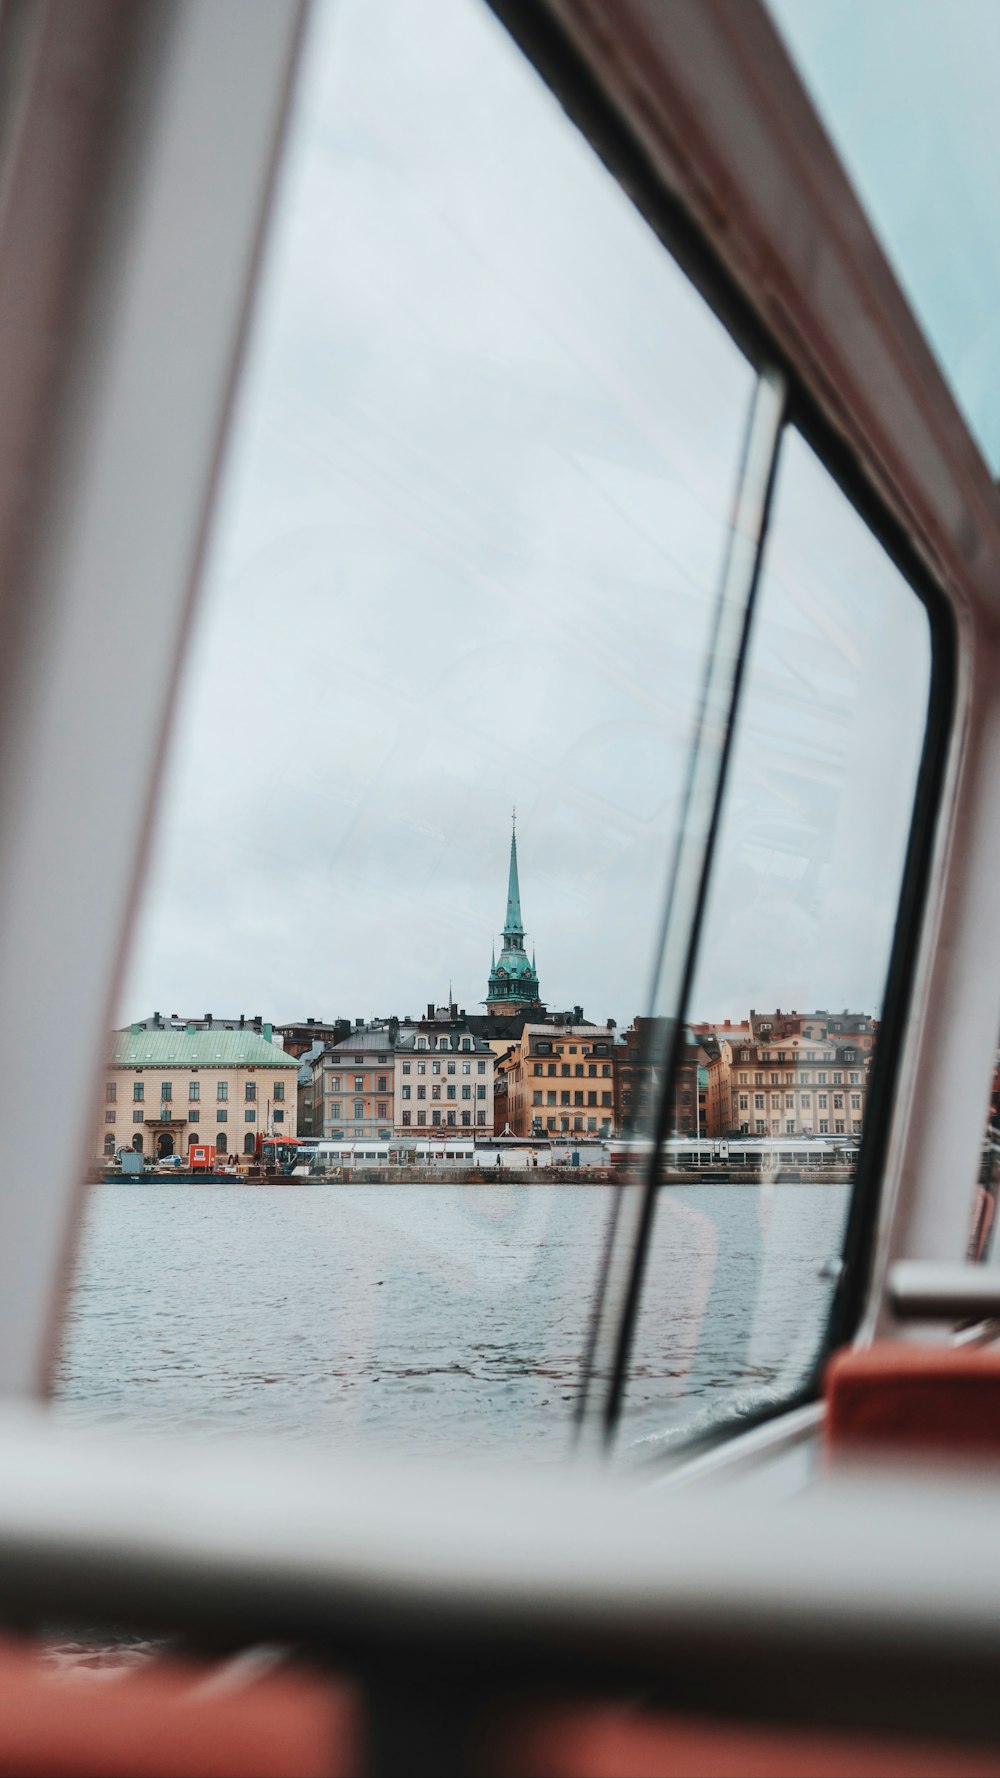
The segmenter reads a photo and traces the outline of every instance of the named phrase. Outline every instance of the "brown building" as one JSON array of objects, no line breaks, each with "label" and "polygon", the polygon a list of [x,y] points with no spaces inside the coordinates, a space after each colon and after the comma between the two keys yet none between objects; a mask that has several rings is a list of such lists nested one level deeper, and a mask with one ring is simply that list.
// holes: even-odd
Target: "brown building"
[{"label": "brown building", "polygon": [[318,1043],[325,1045],[334,1045],[348,1037],[353,1027],[349,1019],[338,1019],[328,1023],[311,1016],[304,1020],[273,1027],[275,1035],[281,1038],[283,1046],[287,1053],[296,1058],[301,1058]]},{"label": "brown building", "polygon": [[[636,1017],[623,1033],[617,1054],[616,1071],[618,1130],[623,1134],[654,1135],[674,1022],[665,1018]],[[708,1079],[706,1068],[709,1056],[705,1045],[713,1039],[700,1040],[694,1028],[687,1027],[679,1063],[666,1135],[691,1136],[706,1135]]]}]

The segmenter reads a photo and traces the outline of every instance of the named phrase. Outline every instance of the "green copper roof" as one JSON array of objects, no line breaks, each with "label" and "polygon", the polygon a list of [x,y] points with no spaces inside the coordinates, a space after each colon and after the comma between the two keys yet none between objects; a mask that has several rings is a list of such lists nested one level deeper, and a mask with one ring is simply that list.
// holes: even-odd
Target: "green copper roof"
[{"label": "green copper roof", "polygon": [[251,1030],[186,1030],[164,1029],[134,1033],[129,1030],[115,1032],[109,1061],[110,1066],[129,1067],[255,1066],[298,1068],[296,1059],[258,1033]]},{"label": "green copper roof", "polygon": [[518,869],[516,843],[516,827],[512,827],[506,921],[504,928],[505,934],[517,934],[523,936],[523,925],[520,902]]}]

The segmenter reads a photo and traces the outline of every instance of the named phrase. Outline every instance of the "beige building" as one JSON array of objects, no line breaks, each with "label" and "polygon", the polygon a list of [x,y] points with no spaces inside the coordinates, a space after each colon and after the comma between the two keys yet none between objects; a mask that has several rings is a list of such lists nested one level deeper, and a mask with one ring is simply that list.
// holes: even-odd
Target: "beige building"
[{"label": "beige building", "polygon": [[400,1037],[396,1057],[394,1121],[397,1133],[420,1138],[459,1129],[466,1134],[492,1135],[494,1123],[494,1078],[496,1057],[488,1041],[475,1035],[460,1014],[453,1018],[437,1014]]},{"label": "beige building", "polygon": [[297,1061],[273,1042],[269,1023],[260,1029],[178,1028],[150,1029],[137,1026],[116,1032],[105,1073],[103,1100],[94,1151],[104,1161],[124,1146],[138,1149],[149,1159],[186,1154],[194,1143],[210,1144],[229,1154],[251,1153],[257,1135],[297,1135]]},{"label": "beige building", "polygon": [[857,1138],[862,1135],[867,1087],[867,1056],[854,1042],[805,1033],[756,1043],[723,1041],[718,1054],[709,1064],[708,1116],[710,1136],[721,1137],[734,1133],[772,1137],[812,1135]]}]

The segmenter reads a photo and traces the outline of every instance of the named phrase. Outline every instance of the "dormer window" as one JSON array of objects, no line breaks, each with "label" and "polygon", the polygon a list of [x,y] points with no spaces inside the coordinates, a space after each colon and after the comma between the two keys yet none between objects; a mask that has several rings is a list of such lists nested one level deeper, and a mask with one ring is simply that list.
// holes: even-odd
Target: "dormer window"
[{"label": "dormer window", "polygon": [[428,1046],[427,1039],[420,1036],[417,1040],[417,1049],[426,1050]]}]

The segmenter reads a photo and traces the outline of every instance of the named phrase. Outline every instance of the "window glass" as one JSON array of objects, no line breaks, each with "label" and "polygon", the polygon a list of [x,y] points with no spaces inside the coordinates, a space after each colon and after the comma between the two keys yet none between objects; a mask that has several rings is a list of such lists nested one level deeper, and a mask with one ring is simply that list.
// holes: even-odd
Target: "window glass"
[{"label": "window glass", "polygon": [[[927,713],[930,663],[929,627],[924,607],[797,434],[787,433],[783,443],[742,699],[669,1127],[625,1406],[624,1445],[632,1454],[657,1451],[726,1419],[752,1414],[787,1397],[806,1381],[817,1357],[834,1286],[865,1114]],[[656,1092],[653,1070],[633,1068],[633,1101]],[[850,1049],[859,1079],[853,1093],[828,1084],[844,1074]],[[709,1139],[693,1149],[696,1130]]]},{"label": "window glass", "polygon": [[[533,1106],[529,1015],[560,1016],[571,1054],[600,1037],[614,1057],[645,999],[755,376],[742,356],[487,9],[470,1],[347,0],[316,8],[174,739],[145,904],[119,1018],[145,1042],[156,1006],[185,1067],[204,1040],[218,1103],[248,1104],[243,1066],[272,1077],[274,1044],[297,1042],[281,1134],[319,1142],[304,1188],[244,1191],[237,1182],[276,1163],[274,1103],[261,1091],[232,1134],[230,1174],[197,1190],[148,1172],[165,1131],[144,1120],[145,1185],[95,1184],[62,1372],[63,1411],[367,1436],[413,1449],[477,1451],[516,1440],[544,1456],[565,1449],[613,1187],[609,1181],[619,1120],[614,1059],[607,1061],[596,1105],[575,1089]],[[413,1126],[396,1092],[398,1056],[441,1050],[467,1040],[477,1059],[468,1115],[473,1157],[456,1157],[446,1070],[418,1061]],[[323,1055],[341,1067],[339,1101],[323,1093]]]},{"label": "window glass", "polygon": [[935,352],[994,472],[1000,467],[1000,416],[994,394],[1000,377],[1000,319],[996,299],[1000,268],[1000,117],[995,99],[1000,67],[1000,10],[993,0],[965,0],[953,5],[927,0],[769,0],[772,11]]}]

